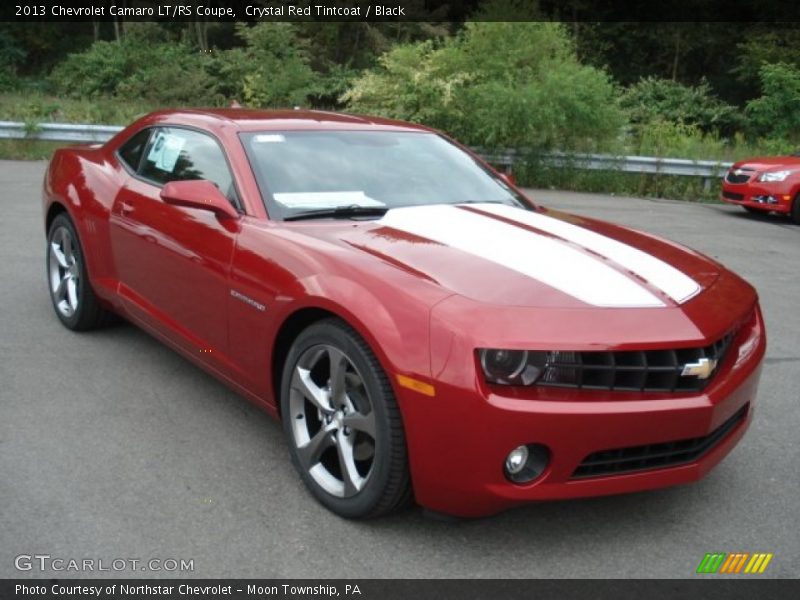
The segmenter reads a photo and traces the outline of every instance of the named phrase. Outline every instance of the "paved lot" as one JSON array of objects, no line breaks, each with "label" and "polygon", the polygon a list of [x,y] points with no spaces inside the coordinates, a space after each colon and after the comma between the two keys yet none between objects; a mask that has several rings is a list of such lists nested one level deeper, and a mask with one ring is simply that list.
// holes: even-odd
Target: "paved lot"
[{"label": "paved lot", "polygon": [[39,194],[44,163],[0,162],[0,428],[0,577],[17,576],[12,560],[19,554],[42,553],[64,558],[193,558],[197,577],[688,577],[706,551],[760,551],[776,553],[766,575],[796,578],[800,573],[800,538],[797,526],[800,503],[799,451],[800,411],[797,382],[800,371],[800,228],[778,218],[752,218],[737,208],[544,191],[533,194],[545,204],[624,223],[670,237],[705,252],[741,273],[759,288],[771,337],[755,422],[746,438],[712,474],[699,484],[651,493],[529,506],[488,519],[450,524],[427,519],[417,510],[374,522],[352,523],[331,516],[307,495],[290,465],[279,425],[204,373],[132,326],[121,325],[98,333],[76,335],[59,326],[46,293]]}]

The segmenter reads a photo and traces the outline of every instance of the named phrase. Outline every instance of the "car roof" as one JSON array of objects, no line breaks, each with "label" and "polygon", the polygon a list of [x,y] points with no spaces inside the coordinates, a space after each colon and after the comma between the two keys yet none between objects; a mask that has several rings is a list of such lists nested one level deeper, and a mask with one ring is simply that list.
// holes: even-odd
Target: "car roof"
[{"label": "car roof", "polygon": [[234,127],[240,131],[301,130],[355,130],[432,131],[425,127],[397,120],[316,110],[263,110],[239,108],[165,110],[149,114],[143,119],[152,123],[166,124],[170,123],[201,127],[213,130],[223,126]]}]

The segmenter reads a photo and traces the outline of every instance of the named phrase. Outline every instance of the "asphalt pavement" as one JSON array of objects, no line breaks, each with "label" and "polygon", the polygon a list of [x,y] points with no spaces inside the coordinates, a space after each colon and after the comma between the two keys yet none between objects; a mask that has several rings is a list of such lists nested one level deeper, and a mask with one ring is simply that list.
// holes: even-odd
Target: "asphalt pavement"
[{"label": "asphalt pavement", "polygon": [[[706,552],[770,552],[775,554],[763,578],[800,576],[800,489],[798,433],[800,429],[800,275],[800,227],[778,217],[752,217],[736,207],[537,190],[530,194],[543,204],[660,234],[711,255],[749,280],[760,292],[770,342],[753,426],[732,453],[700,483],[665,490],[612,497],[531,505],[490,518],[452,523],[432,520],[416,508],[388,518],[365,522],[342,521],[325,510],[306,492],[290,464],[280,425],[211,377],[136,328],[126,323],[88,334],[74,334],[59,325],[46,289],[40,189],[45,163],[0,161],[0,512],[0,577],[153,576],[304,578],[380,577],[451,578],[691,577]],[[192,561],[194,571],[142,571],[77,572],[15,568],[15,557],[38,554],[67,560],[100,559],[107,568],[116,559]]]}]

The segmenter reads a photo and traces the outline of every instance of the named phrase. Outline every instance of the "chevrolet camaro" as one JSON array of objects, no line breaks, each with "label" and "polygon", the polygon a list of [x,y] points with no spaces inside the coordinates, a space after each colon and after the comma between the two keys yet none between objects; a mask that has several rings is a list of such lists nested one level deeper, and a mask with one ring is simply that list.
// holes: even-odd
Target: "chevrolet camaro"
[{"label": "chevrolet camaro", "polygon": [[136,121],[105,144],[57,150],[46,173],[43,192],[47,284],[57,318],[72,331],[96,328],[116,314],[139,326],[283,422],[292,462],[312,495],[331,511],[348,518],[384,515],[414,501],[431,511],[466,517],[488,515],[526,502],[623,493],[681,484],[702,478],[733,449],[751,422],[766,338],[755,290],[744,280],[701,253],[649,234],[540,206],[470,151],[432,129],[397,121],[312,111],[267,112],[229,109],[157,112]]}]

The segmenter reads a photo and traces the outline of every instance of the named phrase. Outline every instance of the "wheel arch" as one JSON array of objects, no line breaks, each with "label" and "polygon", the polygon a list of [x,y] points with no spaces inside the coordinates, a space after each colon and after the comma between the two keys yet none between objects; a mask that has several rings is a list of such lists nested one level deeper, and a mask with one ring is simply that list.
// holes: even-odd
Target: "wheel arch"
[{"label": "wheel arch", "polygon": [[53,221],[59,214],[66,213],[69,217],[69,213],[65,204],[58,200],[55,200],[50,203],[45,218],[45,234],[48,234]]},{"label": "wheel arch", "polygon": [[[395,372],[406,371],[418,373],[429,373],[430,366],[429,357],[411,349],[408,344],[411,339],[417,341],[427,350],[428,346],[428,329],[427,314],[423,327],[424,333],[418,330],[413,334],[411,328],[401,332],[402,324],[373,296],[369,304],[351,310],[346,302],[324,297],[308,297],[303,305],[294,307],[282,320],[271,347],[270,362],[270,380],[275,407],[280,415],[280,396],[283,370],[291,345],[300,333],[314,323],[327,318],[336,318],[352,328],[369,346],[389,379],[396,396],[398,391],[394,377]],[[398,359],[405,364],[395,364]]]},{"label": "wheel arch", "polygon": [[316,306],[307,306],[296,310],[287,316],[281,324],[274,339],[271,355],[270,375],[277,413],[280,415],[281,410],[280,393],[284,366],[292,345],[300,333],[316,322],[329,318],[338,318],[347,322],[342,316],[327,309]]}]

